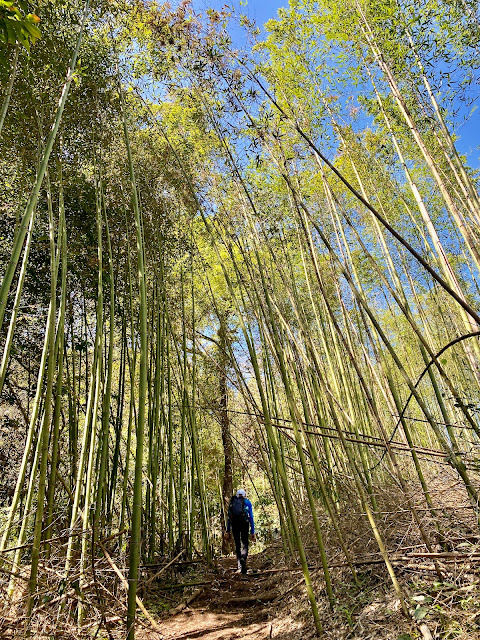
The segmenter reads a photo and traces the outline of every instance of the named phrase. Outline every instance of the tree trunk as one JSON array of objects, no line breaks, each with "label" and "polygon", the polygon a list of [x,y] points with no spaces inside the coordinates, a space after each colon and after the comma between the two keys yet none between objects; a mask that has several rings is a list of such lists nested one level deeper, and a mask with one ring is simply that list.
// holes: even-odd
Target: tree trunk
[{"label": "tree trunk", "polygon": [[224,453],[224,473],[222,489],[222,493],[223,509],[221,514],[222,540],[222,553],[227,554],[230,550],[225,536],[226,530],[226,522],[230,498],[233,492],[233,471],[232,466],[233,448],[228,411],[228,395],[227,380],[228,370],[227,333],[227,314],[219,315],[220,325],[218,333],[219,345],[219,381],[220,415],[222,440]]}]

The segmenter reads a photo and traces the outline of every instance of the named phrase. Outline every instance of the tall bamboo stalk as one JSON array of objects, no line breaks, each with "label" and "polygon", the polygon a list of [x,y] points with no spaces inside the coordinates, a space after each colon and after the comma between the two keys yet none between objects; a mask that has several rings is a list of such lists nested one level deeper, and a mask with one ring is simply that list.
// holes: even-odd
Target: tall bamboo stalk
[{"label": "tall bamboo stalk", "polygon": [[132,154],[124,104],[123,89],[119,82],[119,89],[122,106],[124,135],[127,154],[131,186],[132,205],[135,222],[137,249],[137,262],[140,304],[139,322],[140,326],[140,376],[138,396],[138,416],[136,428],[136,450],[131,533],[130,538],[128,607],[127,620],[127,640],[134,640],[135,633],[136,602],[138,578],[138,569],[140,560],[142,497],[143,454],[146,397],[147,391],[147,357],[148,351],[147,328],[147,305],[143,234],[140,209]]},{"label": "tall bamboo stalk", "polygon": [[67,100],[80,49],[85,26],[89,12],[90,0],[86,0],[80,25],[78,39],[70,63],[53,123],[45,144],[43,155],[37,173],[36,180],[29,198],[17,235],[15,236],[13,249],[0,288],[0,331],[2,327],[11,285],[21,253],[26,235],[30,225],[30,221],[34,214],[38,197],[48,165],[49,158],[61,123],[63,113]]}]

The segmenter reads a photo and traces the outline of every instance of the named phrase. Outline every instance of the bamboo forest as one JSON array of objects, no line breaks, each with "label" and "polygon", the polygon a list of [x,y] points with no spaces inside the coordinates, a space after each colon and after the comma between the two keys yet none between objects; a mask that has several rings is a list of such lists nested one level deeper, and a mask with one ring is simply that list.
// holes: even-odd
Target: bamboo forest
[{"label": "bamboo forest", "polygon": [[193,639],[480,640],[480,115],[480,11],[475,0],[289,0],[170,0],[0,0],[0,635],[1,639],[184,640]]}]

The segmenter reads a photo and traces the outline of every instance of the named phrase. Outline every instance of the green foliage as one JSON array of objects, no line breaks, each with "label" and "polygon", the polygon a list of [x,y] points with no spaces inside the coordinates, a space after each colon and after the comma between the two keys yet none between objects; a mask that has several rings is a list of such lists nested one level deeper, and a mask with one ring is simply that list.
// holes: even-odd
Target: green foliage
[{"label": "green foliage", "polygon": [[[184,1],[176,8],[145,1],[120,6],[96,1],[48,169],[48,182],[39,193],[31,248],[3,398],[1,459],[10,465],[0,499],[6,512],[12,488],[37,384],[40,408],[44,382],[39,373],[48,305],[68,293],[63,372],[57,366],[59,475],[65,484],[53,481],[52,535],[71,530],[70,492],[77,491],[85,526],[104,539],[129,527],[133,505],[142,560],[156,561],[158,556],[218,552],[225,457],[221,424],[227,412],[233,444],[233,483],[246,485],[254,504],[259,540],[269,542],[269,530],[278,523],[287,555],[299,552],[308,585],[310,568],[304,550],[315,526],[315,554],[321,557],[323,535],[341,564],[352,553],[399,547],[395,534],[406,512],[405,538],[415,535],[412,514],[417,503],[429,513],[429,527],[445,525],[441,509],[430,509],[428,485],[440,456],[454,464],[465,455],[469,473],[475,472],[480,395],[477,342],[454,344],[415,387],[416,380],[433,353],[471,325],[450,297],[359,199],[358,193],[476,308],[479,300],[478,271],[461,233],[476,222],[467,183],[435,113],[407,35],[408,29],[435,91],[447,79],[454,88],[440,100],[447,127],[457,120],[451,106],[463,90],[448,66],[459,51],[458,73],[470,69],[476,34],[455,3],[429,3],[419,11],[411,2],[341,4],[340,0],[294,1],[266,26],[268,36],[250,52],[231,51],[227,10],[198,17]],[[13,89],[2,132],[0,262],[5,268],[56,109],[84,4],[79,0],[43,0],[42,43],[31,57],[21,53],[16,77],[10,86],[7,66],[0,68],[0,84]],[[51,291],[55,250],[49,236],[64,207],[66,222],[68,279]],[[368,605],[372,573],[355,574],[356,602],[342,604],[342,615],[352,627],[359,607]],[[28,20],[25,3],[0,2],[2,20]],[[416,619],[441,614],[427,594],[413,597]],[[25,497],[12,521],[28,523],[19,538],[32,532]],[[145,464],[139,448],[134,496],[133,453],[145,424]],[[455,205],[450,209],[426,159],[431,159]],[[381,59],[385,61],[414,123],[408,123]],[[434,66],[427,46],[436,37],[445,62]],[[401,505],[393,522],[388,511],[396,485]],[[398,414],[413,388],[414,395],[405,421],[398,423]],[[36,469],[29,451],[27,468],[34,499]],[[15,454],[8,461],[6,432],[14,433]],[[363,530],[358,512],[369,513],[372,536]],[[128,162],[122,130],[124,116],[132,151]],[[16,272],[4,316],[11,319]],[[116,549],[121,555],[131,543],[120,533]],[[341,174],[334,174],[320,158],[318,148]],[[118,81],[124,84],[124,113],[120,108]],[[459,17],[459,34],[447,25],[453,16]],[[337,581],[333,600],[341,601],[342,587]],[[459,607],[469,610],[471,599],[461,597]],[[255,37],[255,27],[242,17],[241,22]],[[70,538],[71,559],[76,557],[76,539]],[[3,52],[13,43],[5,29]],[[84,562],[90,536],[81,542]],[[89,600],[77,578],[73,587]],[[477,486],[463,476],[466,491]],[[68,574],[60,588],[70,589]],[[143,336],[140,362],[140,316]]]},{"label": "green foliage", "polygon": [[40,22],[40,18],[34,13],[29,13],[28,4],[27,0],[0,0],[0,42],[9,45],[14,45],[18,42],[24,47],[27,52],[30,52],[30,47],[41,37],[41,33],[36,25]]}]

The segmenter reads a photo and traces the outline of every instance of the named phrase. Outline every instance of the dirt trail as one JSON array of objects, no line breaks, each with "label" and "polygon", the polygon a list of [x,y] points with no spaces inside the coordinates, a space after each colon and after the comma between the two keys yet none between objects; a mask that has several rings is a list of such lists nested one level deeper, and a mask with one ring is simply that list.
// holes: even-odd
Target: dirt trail
[{"label": "dirt trail", "polygon": [[160,632],[144,631],[137,634],[139,640],[198,640],[231,640],[245,638],[252,640],[264,640],[272,638],[279,640],[293,640],[310,637],[301,623],[292,619],[282,612],[281,618],[277,616],[278,604],[275,600],[282,592],[282,573],[265,573],[268,569],[260,556],[252,556],[249,560],[249,571],[246,577],[236,573],[236,560],[232,558],[221,558],[214,569],[205,575],[205,581],[210,581],[187,607],[177,615],[167,614],[159,622]]}]

